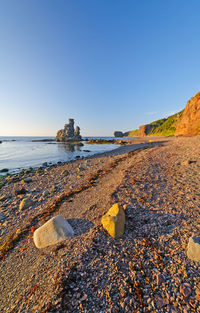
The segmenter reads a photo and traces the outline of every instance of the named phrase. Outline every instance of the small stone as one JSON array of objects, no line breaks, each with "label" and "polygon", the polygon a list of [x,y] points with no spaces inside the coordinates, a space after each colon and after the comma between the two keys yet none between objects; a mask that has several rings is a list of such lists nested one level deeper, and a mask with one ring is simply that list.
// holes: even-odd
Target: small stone
[{"label": "small stone", "polygon": [[165,280],[162,274],[161,273],[157,273],[156,276],[156,281],[158,286],[160,286],[163,282],[164,284]]},{"label": "small stone", "polygon": [[8,217],[2,213],[0,213],[0,221],[2,222]]},{"label": "small stone", "polygon": [[56,187],[54,186],[53,185],[49,191],[50,193],[54,193],[56,191]]},{"label": "small stone", "polygon": [[191,294],[191,288],[190,284],[186,283],[182,284],[180,287],[180,291],[185,298],[186,296],[186,298],[190,296]]},{"label": "small stone", "polygon": [[187,250],[187,255],[189,259],[196,261],[200,261],[200,237],[194,236],[190,237],[189,240]]},{"label": "small stone", "polygon": [[74,232],[70,224],[63,217],[59,216],[56,216],[50,219],[50,220],[40,227],[34,232],[33,239],[35,244],[37,248],[44,248],[58,243],[64,240],[73,236],[74,236]]},{"label": "small stone", "polygon": [[49,195],[49,191],[47,190],[45,190],[42,195],[45,197]]},{"label": "small stone", "polygon": [[68,176],[70,174],[68,170],[63,170],[62,173],[63,176]]},{"label": "small stone", "polygon": [[24,181],[25,183],[29,183],[33,181],[32,180],[29,176],[28,178],[25,178]]},{"label": "small stone", "polygon": [[34,203],[30,198],[26,198],[24,199],[20,202],[20,206],[19,207],[20,211],[24,210],[32,206]]},{"label": "small stone", "polygon": [[11,194],[4,194],[6,195],[2,195],[0,198],[0,201],[4,201],[9,199],[13,197],[12,196]]},{"label": "small stone", "polygon": [[81,301],[85,301],[87,298],[88,297],[87,294],[84,294],[82,298],[81,297]]},{"label": "small stone", "polygon": [[165,297],[165,299],[158,296],[156,296],[156,304],[158,308],[161,308],[169,304],[169,302]]},{"label": "small stone", "polygon": [[26,189],[22,187],[21,189],[17,189],[17,187],[14,191],[14,193],[16,196],[19,195],[26,194],[27,190]]},{"label": "small stone", "polygon": [[123,208],[117,203],[113,205],[106,214],[102,217],[101,222],[105,230],[114,238],[118,238],[122,236],[124,232],[125,222],[125,214]]},{"label": "small stone", "polygon": [[185,166],[183,165],[188,165],[192,162],[190,160],[186,160],[186,161],[181,162],[181,165]]}]

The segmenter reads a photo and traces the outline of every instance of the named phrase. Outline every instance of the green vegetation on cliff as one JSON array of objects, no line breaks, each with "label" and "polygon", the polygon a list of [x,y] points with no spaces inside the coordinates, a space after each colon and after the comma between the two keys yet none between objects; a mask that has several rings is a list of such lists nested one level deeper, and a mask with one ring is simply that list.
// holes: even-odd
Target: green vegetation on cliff
[{"label": "green vegetation on cliff", "polygon": [[123,136],[126,137],[137,137],[139,132],[139,130],[137,129],[135,130],[129,131],[124,133]]},{"label": "green vegetation on cliff", "polygon": [[175,134],[177,124],[179,121],[182,115],[184,110],[181,111],[167,118],[162,119],[151,123],[150,125],[159,125],[151,131],[148,135],[149,136],[170,136]]},{"label": "green vegetation on cliff", "polygon": [[[147,136],[171,136],[175,134],[177,123],[179,122],[184,110],[181,111],[173,115],[168,117],[169,118],[164,118],[153,122],[147,125],[151,125],[152,127],[153,128],[149,127],[149,131],[147,134]],[[135,130],[129,131],[123,135],[131,137],[140,136],[139,132],[139,128]]]}]

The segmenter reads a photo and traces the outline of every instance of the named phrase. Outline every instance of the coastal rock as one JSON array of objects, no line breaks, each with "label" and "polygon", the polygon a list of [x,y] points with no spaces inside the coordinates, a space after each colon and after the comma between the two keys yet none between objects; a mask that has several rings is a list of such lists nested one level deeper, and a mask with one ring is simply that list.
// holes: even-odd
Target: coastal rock
[{"label": "coastal rock", "polygon": [[199,91],[196,95],[187,102],[185,109],[181,118],[177,126],[175,134],[176,135],[193,136],[200,135],[200,93]]},{"label": "coastal rock", "polygon": [[64,240],[73,236],[74,236],[74,232],[71,226],[63,217],[59,216],[55,216],[48,221],[34,232],[33,239],[35,244],[37,248],[44,248],[58,243]]},{"label": "coastal rock", "polygon": [[65,142],[74,142],[82,140],[82,138],[80,134],[80,130],[79,126],[76,126],[75,130],[74,127],[74,119],[69,119],[68,122],[68,124],[65,124],[64,129],[62,129],[57,132],[56,141]]},{"label": "coastal rock", "polygon": [[114,133],[114,137],[123,137],[124,133],[123,135],[123,132],[119,131],[115,131]]},{"label": "coastal rock", "polygon": [[1,173],[5,173],[9,172],[9,169],[5,168],[1,170],[0,171]]},{"label": "coastal rock", "polygon": [[114,204],[104,216],[102,217],[101,222],[103,226],[104,229],[114,238],[118,238],[122,236],[124,232],[125,222],[125,214],[123,208],[118,204]]},{"label": "coastal rock", "polygon": [[189,259],[196,261],[200,261],[200,237],[193,236],[189,238],[189,240],[187,250],[187,255]]},{"label": "coastal rock", "polygon": [[20,206],[19,207],[20,211],[22,211],[32,206],[34,203],[30,198],[26,198],[24,199],[20,202]]}]

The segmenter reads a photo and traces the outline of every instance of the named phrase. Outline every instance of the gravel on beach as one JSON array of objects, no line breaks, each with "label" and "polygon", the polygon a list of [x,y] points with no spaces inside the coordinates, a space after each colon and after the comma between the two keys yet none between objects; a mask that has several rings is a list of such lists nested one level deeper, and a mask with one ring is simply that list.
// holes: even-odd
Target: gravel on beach
[{"label": "gravel on beach", "polygon": [[[200,235],[200,136],[195,137],[169,137],[154,143],[154,139],[148,139],[148,143],[141,143],[125,146],[111,152],[51,168],[43,169],[30,173],[25,173],[23,177],[10,176],[0,191],[0,249],[6,243],[12,234],[22,231],[22,225],[30,230],[19,237],[1,259],[0,308],[2,312],[114,312],[161,312],[182,313],[200,312],[200,286],[199,263],[188,259],[186,253],[187,244],[192,234]],[[32,238],[34,230],[43,224],[46,219],[56,215],[62,215],[74,228],[75,236],[57,245],[40,250],[35,247]],[[126,226],[124,235],[119,239],[112,239],[101,226],[101,218],[114,203],[120,203],[124,208],[126,216]],[[47,209],[53,202],[59,203],[51,216]],[[20,204],[23,199],[30,199],[29,205],[22,208]],[[41,218],[33,219],[38,213]]]}]

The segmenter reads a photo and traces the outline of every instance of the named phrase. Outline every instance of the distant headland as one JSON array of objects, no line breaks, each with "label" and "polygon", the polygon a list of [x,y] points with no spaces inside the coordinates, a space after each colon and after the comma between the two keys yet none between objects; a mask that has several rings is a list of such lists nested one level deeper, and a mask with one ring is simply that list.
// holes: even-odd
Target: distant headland
[{"label": "distant headland", "polygon": [[177,113],[166,118],[161,119],[145,125],[140,126],[139,129],[128,131],[124,133],[120,131],[115,131],[114,134],[115,137],[132,137],[141,136],[139,137],[148,136],[174,136],[172,135],[179,136],[193,136],[200,135],[200,92],[199,92],[187,102],[185,109]]}]

